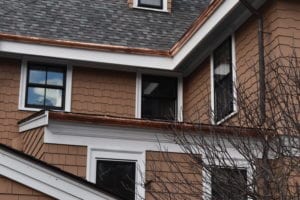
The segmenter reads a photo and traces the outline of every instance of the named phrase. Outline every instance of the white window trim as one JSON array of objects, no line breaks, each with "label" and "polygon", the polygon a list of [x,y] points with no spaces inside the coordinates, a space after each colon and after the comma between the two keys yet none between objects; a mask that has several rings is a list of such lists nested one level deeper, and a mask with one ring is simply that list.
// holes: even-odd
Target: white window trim
[{"label": "white window trim", "polygon": [[145,151],[128,151],[112,149],[103,149],[90,147],[88,148],[87,169],[87,180],[91,182],[96,183],[97,160],[102,160],[134,162],[136,163],[136,181],[135,179],[136,184],[135,189],[136,193],[135,196],[135,200],[141,200],[145,198],[144,180],[145,174]]},{"label": "white window trim", "polygon": [[[178,122],[182,122],[183,120],[183,79],[181,75],[163,74],[150,74],[148,75],[159,76],[164,76],[175,77],[178,79],[177,90],[177,105],[175,113],[176,114],[176,118]],[[137,72],[136,79],[136,102],[135,117],[137,118],[141,118],[142,106],[142,74],[145,74],[141,72]],[[144,73],[147,74],[149,73]]]},{"label": "white window trim", "polygon": [[[41,59],[24,59],[22,60],[21,69],[20,81],[19,96],[19,104],[18,108],[19,110],[30,111],[39,111],[42,109],[34,108],[29,108],[25,106],[26,96],[26,85],[27,79],[28,61],[39,62],[46,62],[51,64],[54,63],[61,64],[65,64],[65,63],[60,63],[49,61],[44,61]],[[64,111],[67,112],[71,112],[71,105],[72,85],[72,78],[73,68],[71,64],[67,63],[66,62],[67,69],[66,74],[66,82],[65,101],[65,106]]]},{"label": "white window trim", "polygon": [[161,9],[155,8],[151,8],[138,6],[138,1],[140,0],[133,0],[133,8],[141,9],[146,10],[156,11],[163,12],[168,12],[168,0],[162,0],[163,2],[163,6],[162,4],[163,8]]},{"label": "white window trim", "polygon": [[210,57],[210,66],[211,94],[211,112],[212,110],[211,117],[211,123],[217,125],[221,124],[222,123],[236,114],[237,114],[238,110],[237,99],[237,93],[236,86],[237,88],[236,73],[236,51],[235,46],[236,48],[235,41],[235,36],[234,33],[231,37],[231,47],[232,53],[231,51],[232,57],[232,71],[233,91],[233,112],[232,112],[222,119],[216,122],[215,119],[214,114],[215,112],[214,108],[215,108],[214,102],[215,98],[214,93],[214,60],[213,51]]}]

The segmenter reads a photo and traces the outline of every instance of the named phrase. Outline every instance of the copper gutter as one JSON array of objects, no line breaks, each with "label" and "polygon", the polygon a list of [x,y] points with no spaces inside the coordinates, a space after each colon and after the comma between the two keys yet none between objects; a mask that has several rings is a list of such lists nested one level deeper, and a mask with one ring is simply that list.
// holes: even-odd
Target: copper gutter
[{"label": "copper gutter", "polygon": [[4,40],[36,44],[47,45],[76,48],[92,50],[106,51],[115,52],[145,55],[162,56],[167,57],[171,57],[177,54],[178,52],[186,43],[196,32],[206,21],[212,14],[225,0],[214,0],[200,15],[191,26],[184,34],[176,44],[169,50],[158,50],[146,48],[139,48],[123,46],[113,45],[100,44],[84,42],[80,42],[64,40],[59,40],[51,39],[36,37],[0,33],[0,40]]},{"label": "copper gutter", "polygon": [[[100,125],[109,126],[114,126],[131,128],[150,129],[168,131],[177,131],[192,132],[196,132],[208,134],[214,134],[216,133],[245,136],[254,136],[258,134],[257,130],[248,128],[244,128],[231,126],[218,126],[206,124],[201,124],[180,122],[164,121],[153,120],[132,118],[119,117],[103,115],[98,115],[75,113],[69,113],[57,112],[49,111],[49,120],[69,122],[83,123]],[[21,121],[26,122],[26,118]]]}]

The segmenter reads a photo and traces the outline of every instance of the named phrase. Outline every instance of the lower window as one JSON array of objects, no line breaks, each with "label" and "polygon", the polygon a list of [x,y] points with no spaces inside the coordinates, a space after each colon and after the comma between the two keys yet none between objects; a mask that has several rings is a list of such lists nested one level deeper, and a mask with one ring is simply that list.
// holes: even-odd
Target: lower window
[{"label": "lower window", "polygon": [[247,200],[247,171],[246,169],[228,168],[215,167],[212,169],[211,176],[211,190],[212,200]]},{"label": "lower window", "polygon": [[133,160],[132,162],[126,161],[119,161],[101,160],[97,160],[96,185],[109,191],[121,197],[126,200],[134,200],[135,198],[135,190],[136,170],[136,164]]}]

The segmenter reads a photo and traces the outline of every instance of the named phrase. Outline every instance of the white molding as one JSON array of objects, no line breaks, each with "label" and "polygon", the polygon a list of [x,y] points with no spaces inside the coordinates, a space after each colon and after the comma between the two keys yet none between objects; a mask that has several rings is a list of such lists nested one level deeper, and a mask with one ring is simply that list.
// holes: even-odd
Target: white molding
[{"label": "white molding", "polygon": [[65,107],[64,111],[69,112],[71,112],[71,106],[72,98],[71,100],[72,92],[72,82],[73,70],[73,66],[70,64],[67,65],[66,79],[66,83],[65,100]]},{"label": "white molding", "polygon": [[27,73],[28,67],[28,62],[43,62],[51,64],[62,64],[67,66],[66,77],[66,83],[65,100],[64,98],[65,103],[65,107],[64,111],[67,112],[71,112],[71,105],[72,85],[72,78],[73,68],[71,64],[64,61],[61,62],[54,59],[37,58],[33,58],[25,57],[22,59],[21,70],[20,80],[19,95],[19,101],[18,108],[19,110],[28,111],[32,111],[37,112],[35,111],[39,111],[42,109],[34,108],[29,108],[25,106],[26,96]]},{"label": "white molding", "polygon": [[178,80],[177,97],[177,119],[180,123],[181,122],[183,121],[183,78],[181,75],[179,78],[178,76]]},{"label": "white molding", "polygon": [[26,121],[20,124],[19,125],[19,132],[22,132],[33,129],[47,125],[48,125],[48,118],[49,114],[48,111],[44,111],[46,112],[36,117]]},{"label": "white molding", "polygon": [[100,63],[106,63],[118,65],[122,65],[138,67],[158,69],[170,70],[173,65],[173,60],[169,57],[160,56],[144,55],[124,53],[101,51],[93,50],[79,49],[68,47],[62,47],[46,45],[34,44],[17,42],[0,40],[0,52],[12,53],[17,54],[25,54],[35,56],[42,56],[52,58],[64,59],[76,61],[80,61]]},{"label": "white molding", "polygon": [[141,118],[141,108],[142,100],[141,95],[142,97],[142,77],[141,72],[137,72],[136,75],[136,100],[135,113],[135,117],[137,118]]},{"label": "white molding", "polygon": [[[212,110],[211,117],[211,123],[214,124],[218,125],[222,123],[236,114],[237,114],[238,110],[237,109],[237,102],[236,97],[237,99],[236,84],[237,84],[236,77],[236,52],[235,47],[236,49],[235,43],[235,39],[234,35],[232,35],[230,36],[231,40],[231,53],[232,59],[231,57],[232,64],[231,62],[232,68],[232,75],[233,89],[232,94],[233,92],[233,111],[222,119],[217,122],[215,120],[215,108],[214,101],[215,103],[214,87],[215,89],[214,82],[214,60],[213,51],[210,57],[210,71],[211,95],[211,112]],[[225,39],[226,40],[229,38]]]},{"label": "white molding", "polygon": [[145,190],[143,186],[144,182],[145,172],[145,151],[133,151],[131,150],[127,151],[123,150],[107,149],[102,149],[98,147],[89,147],[88,153],[89,161],[88,159],[89,165],[89,174],[87,174],[87,179],[91,182],[95,183],[96,181],[96,171],[97,160],[109,160],[128,161],[135,162],[136,164],[136,171],[135,169],[136,179],[135,181],[136,185],[136,189],[135,200],[141,200],[145,198]]},{"label": "white molding", "polygon": [[82,199],[94,200],[98,199],[103,200],[112,200],[115,199],[105,194],[77,182],[62,175],[44,167],[34,163],[1,149],[0,150],[0,174],[12,180],[17,182],[48,195],[57,199],[71,200]]},{"label": "white molding", "polygon": [[[46,45],[34,44],[0,40],[0,52],[29,55],[38,56],[43,56],[51,58],[69,59],[70,60],[112,64],[146,68],[169,70],[174,70],[200,42],[204,40],[207,35],[224,19],[228,13],[236,7],[240,0],[225,0],[206,21],[201,27],[185,44],[179,51],[177,54],[172,57],[157,56],[151,55],[142,55],[126,53],[110,52],[91,50],[79,49]],[[256,7],[261,6],[266,0],[253,0],[252,3]],[[198,56],[201,56],[201,51]]]}]

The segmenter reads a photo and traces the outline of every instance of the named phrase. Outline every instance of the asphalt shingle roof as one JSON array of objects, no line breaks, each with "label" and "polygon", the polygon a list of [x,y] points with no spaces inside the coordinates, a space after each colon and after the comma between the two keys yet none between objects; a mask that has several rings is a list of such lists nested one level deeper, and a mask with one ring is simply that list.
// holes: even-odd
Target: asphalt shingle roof
[{"label": "asphalt shingle roof", "polygon": [[182,36],[194,21],[209,4],[210,0],[173,0],[172,11],[171,13],[158,12],[129,8],[126,0],[21,0],[0,0],[0,33],[38,37],[42,38],[64,40],[102,44],[124,46],[138,48],[147,48],[159,50],[169,50]]}]

